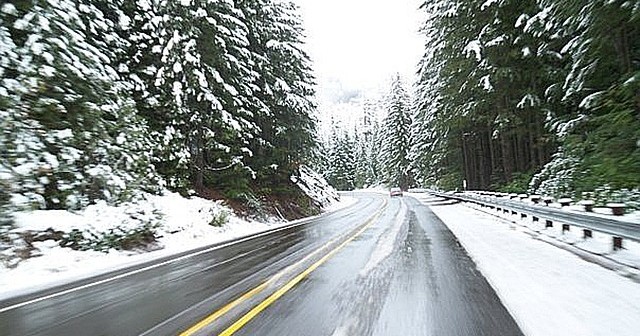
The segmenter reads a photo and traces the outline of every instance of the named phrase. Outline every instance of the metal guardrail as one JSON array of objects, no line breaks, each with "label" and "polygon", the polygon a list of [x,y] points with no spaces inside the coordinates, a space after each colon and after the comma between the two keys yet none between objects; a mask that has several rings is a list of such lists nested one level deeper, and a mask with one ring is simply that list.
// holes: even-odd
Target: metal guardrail
[{"label": "metal guardrail", "polygon": [[[515,201],[511,199],[500,199],[496,197],[464,194],[451,194],[429,191],[433,195],[449,199],[453,199],[464,202],[471,202],[482,206],[509,211],[513,214],[529,215],[533,217],[534,221],[537,219],[545,219],[548,225],[557,222],[567,225],[579,227],[585,229],[608,234],[613,236],[614,240],[614,248],[621,248],[621,238],[629,239],[640,242],[640,224],[626,221],[622,218],[608,218],[591,214],[552,208],[540,205],[532,205],[524,204],[520,201]],[[585,237],[590,237],[591,233],[584,231]]]}]

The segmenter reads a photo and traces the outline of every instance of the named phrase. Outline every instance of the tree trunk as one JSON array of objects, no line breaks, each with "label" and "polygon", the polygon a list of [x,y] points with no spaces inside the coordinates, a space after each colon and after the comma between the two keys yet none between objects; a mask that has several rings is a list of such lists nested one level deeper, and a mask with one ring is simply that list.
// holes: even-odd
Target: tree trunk
[{"label": "tree trunk", "polygon": [[501,151],[502,156],[503,174],[503,181],[507,181],[511,180],[512,170],[512,163],[513,161],[511,156],[508,142],[505,135],[500,135]]},{"label": "tree trunk", "polygon": [[[513,131],[510,137],[511,139],[511,147],[510,147],[512,154],[515,169],[511,173],[516,172],[521,170],[521,162],[519,144],[519,139],[518,135],[514,132]],[[512,176],[511,175],[509,179],[510,181]]]},{"label": "tree trunk", "polygon": [[204,159],[203,152],[201,144],[201,140],[196,132],[195,138],[196,136],[194,147],[192,150],[194,159],[194,162],[192,168],[193,187],[195,191],[199,193],[204,190],[204,173],[203,175],[204,167]]},{"label": "tree trunk", "polygon": [[494,146],[493,131],[491,125],[487,125],[488,135],[488,143],[490,155],[490,165],[491,163],[489,181],[491,181],[493,176],[495,175],[493,174],[499,170],[499,168],[498,163],[496,159],[497,155],[496,154],[496,146]]},{"label": "tree trunk", "polygon": [[462,173],[463,180],[467,180],[467,183],[469,183],[469,176],[468,178],[469,173],[467,164],[466,147],[465,143],[467,142],[465,140],[464,133],[461,136],[461,142],[462,152],[461,150],[462,158],[462,164],[463,168]]}]

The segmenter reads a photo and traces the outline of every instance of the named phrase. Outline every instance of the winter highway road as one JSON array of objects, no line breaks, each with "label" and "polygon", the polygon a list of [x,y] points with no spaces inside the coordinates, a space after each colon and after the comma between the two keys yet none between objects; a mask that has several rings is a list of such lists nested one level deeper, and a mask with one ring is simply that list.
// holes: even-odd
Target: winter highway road
[{"label": "winter highway road", "polygon": [[0,335],[337,335],[523,335],[493,290],[453,235],[428,207],[409,197],[391,197],[372,193],[354,193],[359,202],[350,207],[312,220],[242,239],[215,245],[59,287],[0,302]]}]

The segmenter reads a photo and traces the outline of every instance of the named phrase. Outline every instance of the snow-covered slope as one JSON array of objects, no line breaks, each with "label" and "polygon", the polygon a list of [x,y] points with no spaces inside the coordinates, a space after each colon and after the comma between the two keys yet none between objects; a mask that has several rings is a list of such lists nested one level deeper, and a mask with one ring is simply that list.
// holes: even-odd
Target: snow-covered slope
[{"label": "snow-covered slope", "polygon": [[303,192],[317,203],[320,207],[325,208],[340,200],[340,197],[335,189],[327,183],[325,179],[308,166],[301,165],[298,171],[299,172],[298,176],[292,176],[291,181],[295,183]]}]

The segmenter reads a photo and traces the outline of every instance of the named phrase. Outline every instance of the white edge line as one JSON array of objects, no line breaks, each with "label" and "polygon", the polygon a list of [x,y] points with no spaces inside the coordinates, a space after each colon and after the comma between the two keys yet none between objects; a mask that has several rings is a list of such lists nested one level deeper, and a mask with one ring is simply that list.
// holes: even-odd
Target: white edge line
[{"label": "white edge line", "polygon": [[218,245],[207,249],[195,252],[176,258],[170,259],[160,263],[155,264],[117,275],[112,277],[62,291],[15,304],[7,307],[0,308],[0,313],[2,313],[31,304],[67,294],[80,290],[96,286],[139,273],[166,265],[174,262],[179,261],[216,250],[252,239],[306,224],[306,222],[297,223],[272,230],[273,231],[265,231],[261,233]]},{"label": "white edge line", "polygon": [[112,277],[69,289],[15,304],[5,307],[0,308],[0,313],[2,313],[39,302],[57,297],[84,289],[89,288],[139,273],[166,265],[171,263],[189,258],[249,240],[270,234],[299,226],[344,209],[351,207],[351,206],[311,217],[298,220],[281,227],[265,231],[228,242],[203,250],[187,254],[177,258],[170,259],[160,263],[155,264],[117,275]]}]

